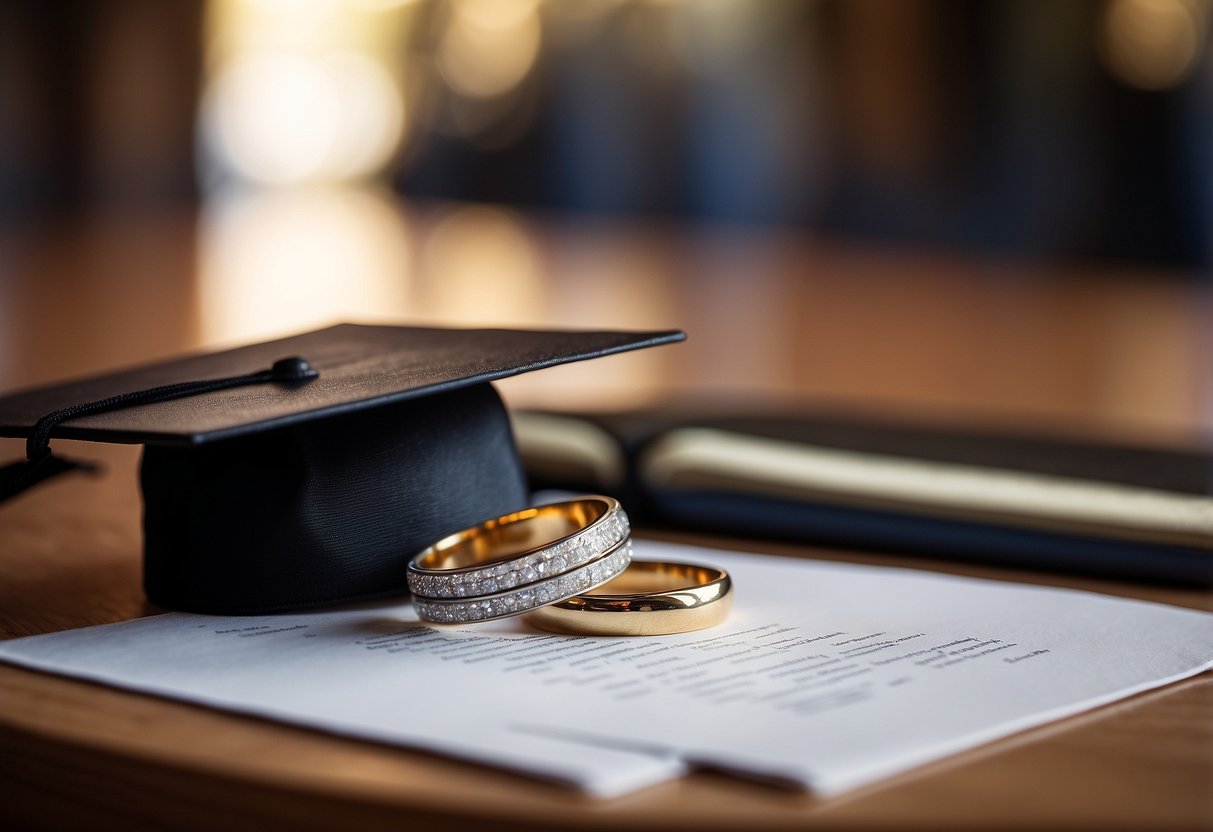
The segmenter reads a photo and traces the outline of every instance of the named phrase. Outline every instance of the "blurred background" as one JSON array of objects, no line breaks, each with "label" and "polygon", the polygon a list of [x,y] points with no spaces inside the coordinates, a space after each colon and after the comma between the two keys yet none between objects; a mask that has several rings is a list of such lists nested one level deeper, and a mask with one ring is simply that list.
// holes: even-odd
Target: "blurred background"
[{"label": "blurred background", "polygon": [[685,347],[612,360],[591,376],[575,368],[511,382],[506,392],[527,403],[626,406],[665,396],[725,396],[750,403],[793,399],[954,419],[1181,441],[1208,438],[1213,420],[1210,275],[1213,271],[1213,3],[1208,0],[761,0],[217,0],[165,3],[154,0],[0,0],[0,389],[4,390],[194,348],[261,339],[345,319],[472,325],[685,327],[693,339]]}]

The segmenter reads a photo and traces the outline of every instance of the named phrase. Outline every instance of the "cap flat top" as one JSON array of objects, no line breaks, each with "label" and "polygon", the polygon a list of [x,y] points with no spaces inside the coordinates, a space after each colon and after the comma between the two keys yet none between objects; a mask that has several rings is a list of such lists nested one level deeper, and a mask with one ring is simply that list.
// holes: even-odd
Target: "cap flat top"
[{"label": "cap flat top", "polygon": [[209,354],[190,356],[102,376],[24,391],[0,399],[0,436],[25,437],[40,417],[57,409],[168,384],[240,375],[267,369],[278,359],[298,355],[307,359],[320,377],[298,385],[256,384],[122,409],[66,421],[53,430],[54,437],[129,443],[192,444],[251,433],[508,377],[536,369],[684,340],[682,332],[536,331],[492,329],[451,329],[343,324],[310,333]]}]

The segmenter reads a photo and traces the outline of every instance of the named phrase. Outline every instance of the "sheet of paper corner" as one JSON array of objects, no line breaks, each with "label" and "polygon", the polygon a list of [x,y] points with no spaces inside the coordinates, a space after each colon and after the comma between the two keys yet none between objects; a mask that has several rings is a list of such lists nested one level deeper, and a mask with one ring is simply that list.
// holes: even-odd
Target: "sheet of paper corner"
[{"label": "sheet of paper corner", "polygon": [[1080,592],[953,577],[909,570],[822,563],[639,541],[635,557],[713,563],[733,573],[737,597],[731,620],[709,631],[646,639],[596,639],[535,634],[513,620],[443,629],[420,627],[407,602],[280,616],[223,618],[178,613],[0,643],[0,660],[346,735],[390,742],[501,766],[609,797],[675,776],[700,764],[832,795],[970,747],[1192,675],[1213,666],[1213,614]]}]

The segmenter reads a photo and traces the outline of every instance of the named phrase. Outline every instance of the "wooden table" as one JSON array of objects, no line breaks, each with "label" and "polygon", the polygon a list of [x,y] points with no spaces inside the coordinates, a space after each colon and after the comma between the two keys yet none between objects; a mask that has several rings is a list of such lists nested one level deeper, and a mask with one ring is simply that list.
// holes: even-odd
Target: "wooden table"
[{"label": "wooden table", "polygon": [[[685,327],[693,339],[684,346],[609,361],[594,388],[615,402],[729,394],[751,402],[805,398],[839,409],[896,411],[907,418],[1134,439],[1155,444],[1199,442],[1209,428],[1209,292],[1188,277],[1109,268],[992,263],[946,255],[853,249],[776,233],[639,228],[523,218],[490,210],[400,208],[375,202],[384,239],[367,241],[369,270],[399,259],[408,290],[393,300],[371,293],[371,312],[337,309],[340,317],[393,317],[431,322]],[[992,744],[836,799],[822,800],[703,772],[603,803],[515,776],[424,754],[333,737],[0,665],[0,828],[262,829],[274,824],[307,829],[425,827],[726,829],[922,827],[1187,828],[1213,826],[1213,675],[1209,674]],[[191,217],[135,219],[0,237],[0,390],[321,322],[306,302],[290,316],[240,317],[261,288],[241,300],[241,261],[212,219],[197,233]],[[0,637],[15,637],[151,614],[140,592],[136,448],[63,443],[63,452],[104,460],[102,477],[65,477],[0,506]],[[1211,609],[1209,593],[797,546],[690,538],[697,543],[1091,589]],[[553,406],[588,389],[575,372],[554,371],[502,386],[512,402]],[[459,259],[470,239],[494,252],[496,269]],[[3,440],[0,460],[20,455],[20,442]],[[503,301],[521,292],[540,308]],[[331,286],[300,288],[332,299]]]}]

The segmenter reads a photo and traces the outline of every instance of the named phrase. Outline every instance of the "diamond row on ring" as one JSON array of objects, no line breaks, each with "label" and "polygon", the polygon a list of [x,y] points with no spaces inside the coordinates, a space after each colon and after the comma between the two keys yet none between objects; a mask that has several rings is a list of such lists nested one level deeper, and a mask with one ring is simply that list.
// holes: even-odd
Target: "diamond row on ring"
[{"label": "diamond row on ring", "polygon": [[629,536],[631,527],[623,509],[613,509],[587,528],[568,538],[531,554],[499,563],[458,572],[432,573],[409,572],[407,577],[409,588],[414,594],[431,598],[451,598],[489,595],[529,584],[564,573],[597,557]]},{"label": "diamond row on ring", "polygon": [[625,540],[604,556],[565,573],[536,583],[531,586],[500,593],[494,596],[460,601],[434,601],[414,596],[413,602],[420,619],[437,623],[464,623],[512,616],[572,597],[606,583],[627,568],[632,556],[631,540]]}]

